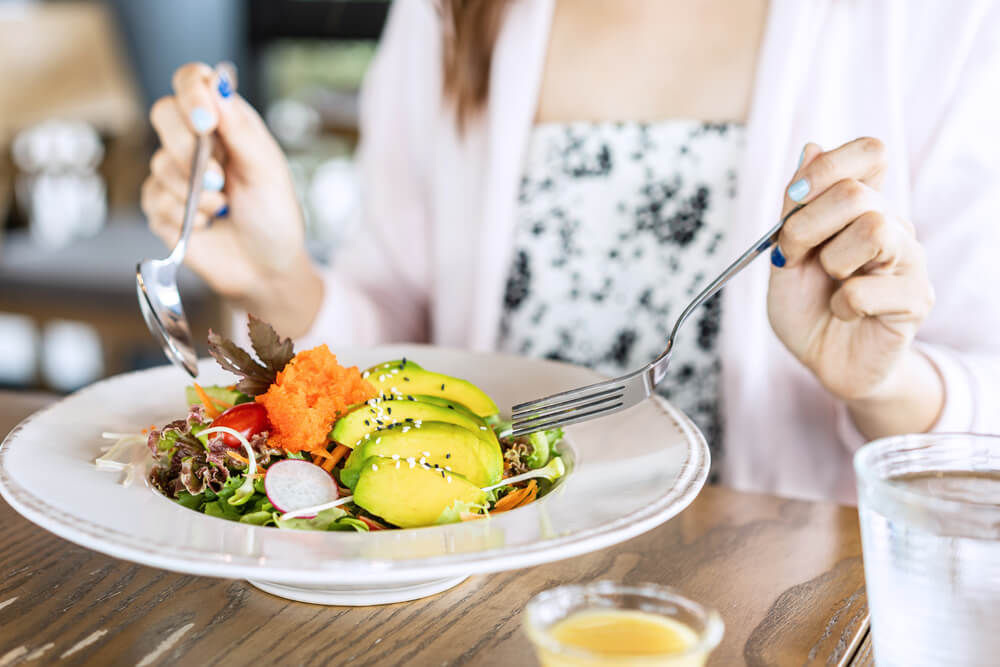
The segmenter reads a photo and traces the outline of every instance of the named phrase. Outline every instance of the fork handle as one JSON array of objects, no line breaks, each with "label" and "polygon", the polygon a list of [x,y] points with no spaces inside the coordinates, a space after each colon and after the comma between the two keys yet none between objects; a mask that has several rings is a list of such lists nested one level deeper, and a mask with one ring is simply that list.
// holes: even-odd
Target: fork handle
[{"label": "fork handle", "polygon": [[666,372],[666,364],[661,362],[669,359],[677,332],[683,324],[696,309],[722,289],[727,284],[731,278],[740,272],[761,254],[765,252],[776,243],[781,230],[788,219],[802,208],[804,204],[798,204],[790,211],[769,231],[700,292],[688,305],[678,318],[668,338],[666,348],[653,364],[654,373],[653,384],[657,384]]}]

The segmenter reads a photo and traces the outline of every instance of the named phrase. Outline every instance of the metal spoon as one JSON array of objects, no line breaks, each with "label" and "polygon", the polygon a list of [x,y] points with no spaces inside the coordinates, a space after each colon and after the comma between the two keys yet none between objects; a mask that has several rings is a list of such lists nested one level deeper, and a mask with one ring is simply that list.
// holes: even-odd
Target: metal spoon
[{"label": "metal spoon", "polygon": [[158,260],[145,259],[137,265],[136,283],[139,305],[148,327],[170,360],[193,377],[198,377],[197,356],[193,345],[190,327],[183,309],[177,284],[177,272],[182,263],[193,226],[203,185],[203,178],[211,148],[211,138],[199,134],[197,141],[191,172],[181,234],[180,238],[168,257]]},{"label": "metal spoon", "polygon": [[[144,260],[137,265],[136,276],[136,285],[139,304],[145,321],[152,334],[159,342],[169,360],[192,376],[197,377],[197,356],[193,345],[190,327],[183,309],[177,285],[177,272],[183,261],[203,187],[203,179],[213,140],[209,136],[198,135],[192,165],[181,235],[177,243],[168,257],[161,260]],[[231,89],[236,90],[237,72],[235,65],[230,62],[221,62],[215,68],[216,72],[229,83]]]}]

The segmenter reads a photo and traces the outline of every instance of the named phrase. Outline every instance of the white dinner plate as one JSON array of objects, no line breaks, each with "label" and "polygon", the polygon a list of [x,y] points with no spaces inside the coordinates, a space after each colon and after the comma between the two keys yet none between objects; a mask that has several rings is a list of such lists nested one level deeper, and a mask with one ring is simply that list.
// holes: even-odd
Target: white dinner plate
[{"label": "white dinner plate", "polygon": [[[0,444],[0,492],[15,510],[36,524],[72,542],[121,559],[188,574],[245,579],[276,595],[313,603],[364,605],[415,599],[449,588],[472,574],[522,568],[587,553],[627,540],[668,520],[690,504],[706,481],[710,457],[704,438],[682,412],[656,397],[624,412],[569,427],[564,445],[569,472],[551,492],[533,504],[481,520],[425,528],[364,533],[295,531],[237,523],[200,514],[168,500],[145,483],[122,486],[119,473],[98,471],[92,463],[105,442],[102,431],[137,432],[153,423],[159,425],[187,414],[183,390],[188,381],[180,370],[167,366],[113,377],[83,389],[25,420]],[[567,364],[423,346],[408,345],[338,350],[339,361],[361,367],[404,356],[432,370],[468,379],[490,393],[504,413],[515,403],[603,379],[592,371]],[[211,360],[203,360],[199,382],[229,384],[234,379]]]}]

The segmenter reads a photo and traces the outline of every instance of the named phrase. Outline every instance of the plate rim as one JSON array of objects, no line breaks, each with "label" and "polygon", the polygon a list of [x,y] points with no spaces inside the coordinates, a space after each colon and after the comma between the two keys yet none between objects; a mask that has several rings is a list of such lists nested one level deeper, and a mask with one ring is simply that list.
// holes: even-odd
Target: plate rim
[{"label": "plate rim", "polygon": [[[674,484],[656,502],[599,526],[527,544],[402,560],[371,560],[327,558],[311,562],[306,569],[303,564],[233,553],[197,551],[170,545],[149,545],[134,535],[84,519],[67,519],[62,512],[18,483],[7,470],[4,461],[19,433],[70,398],[84,395],[107,383],[166,367],[160,366],[115,375],[83,388],[25,418],[0,442],[0,495],[23,517],[63,539],[113,557],[176,572],[214,577],[256,579],[285,583],[342,583],[366,577],[379,582],[405,582],[452,576],[459,572],[469,575],[518,569],[589,553],[636,537],[671,519],[692,503],[707,481],[711,456],[705,437],[687,416],[663,398],[655,394],[649,398],[681,432],[688,443],[689,459],[681,468]],[[421,347],[467,355],[512,356],[436,346],[397,344],[377,347]],[[265,529],[247,525],[248,529]]]}]

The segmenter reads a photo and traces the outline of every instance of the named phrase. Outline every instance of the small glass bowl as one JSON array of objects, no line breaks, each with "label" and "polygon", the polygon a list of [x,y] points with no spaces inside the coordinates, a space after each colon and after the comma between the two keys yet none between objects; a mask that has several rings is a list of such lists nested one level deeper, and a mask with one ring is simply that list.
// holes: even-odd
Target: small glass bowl
[{"label": "small glass bowl", "polygon": [[[718,613],[682,596],[670,588],[652,584],[626,585],[608,581],[601,581],[584,585],[567,585],[544,591],[533,598],[526,606],[523,619],[524,628],[535,647],[539,660],[544,667],[605,667],[609,666],[646,667],[656,666],[671,667],[701,667],[723,637],[724,625]],[[642,655],[599,653],[560,642],[548,631],[553,625],[578,612],[609,609],[640,611],[673,620],[690,628],[697,635],[694,644],[682,652]]]}]

